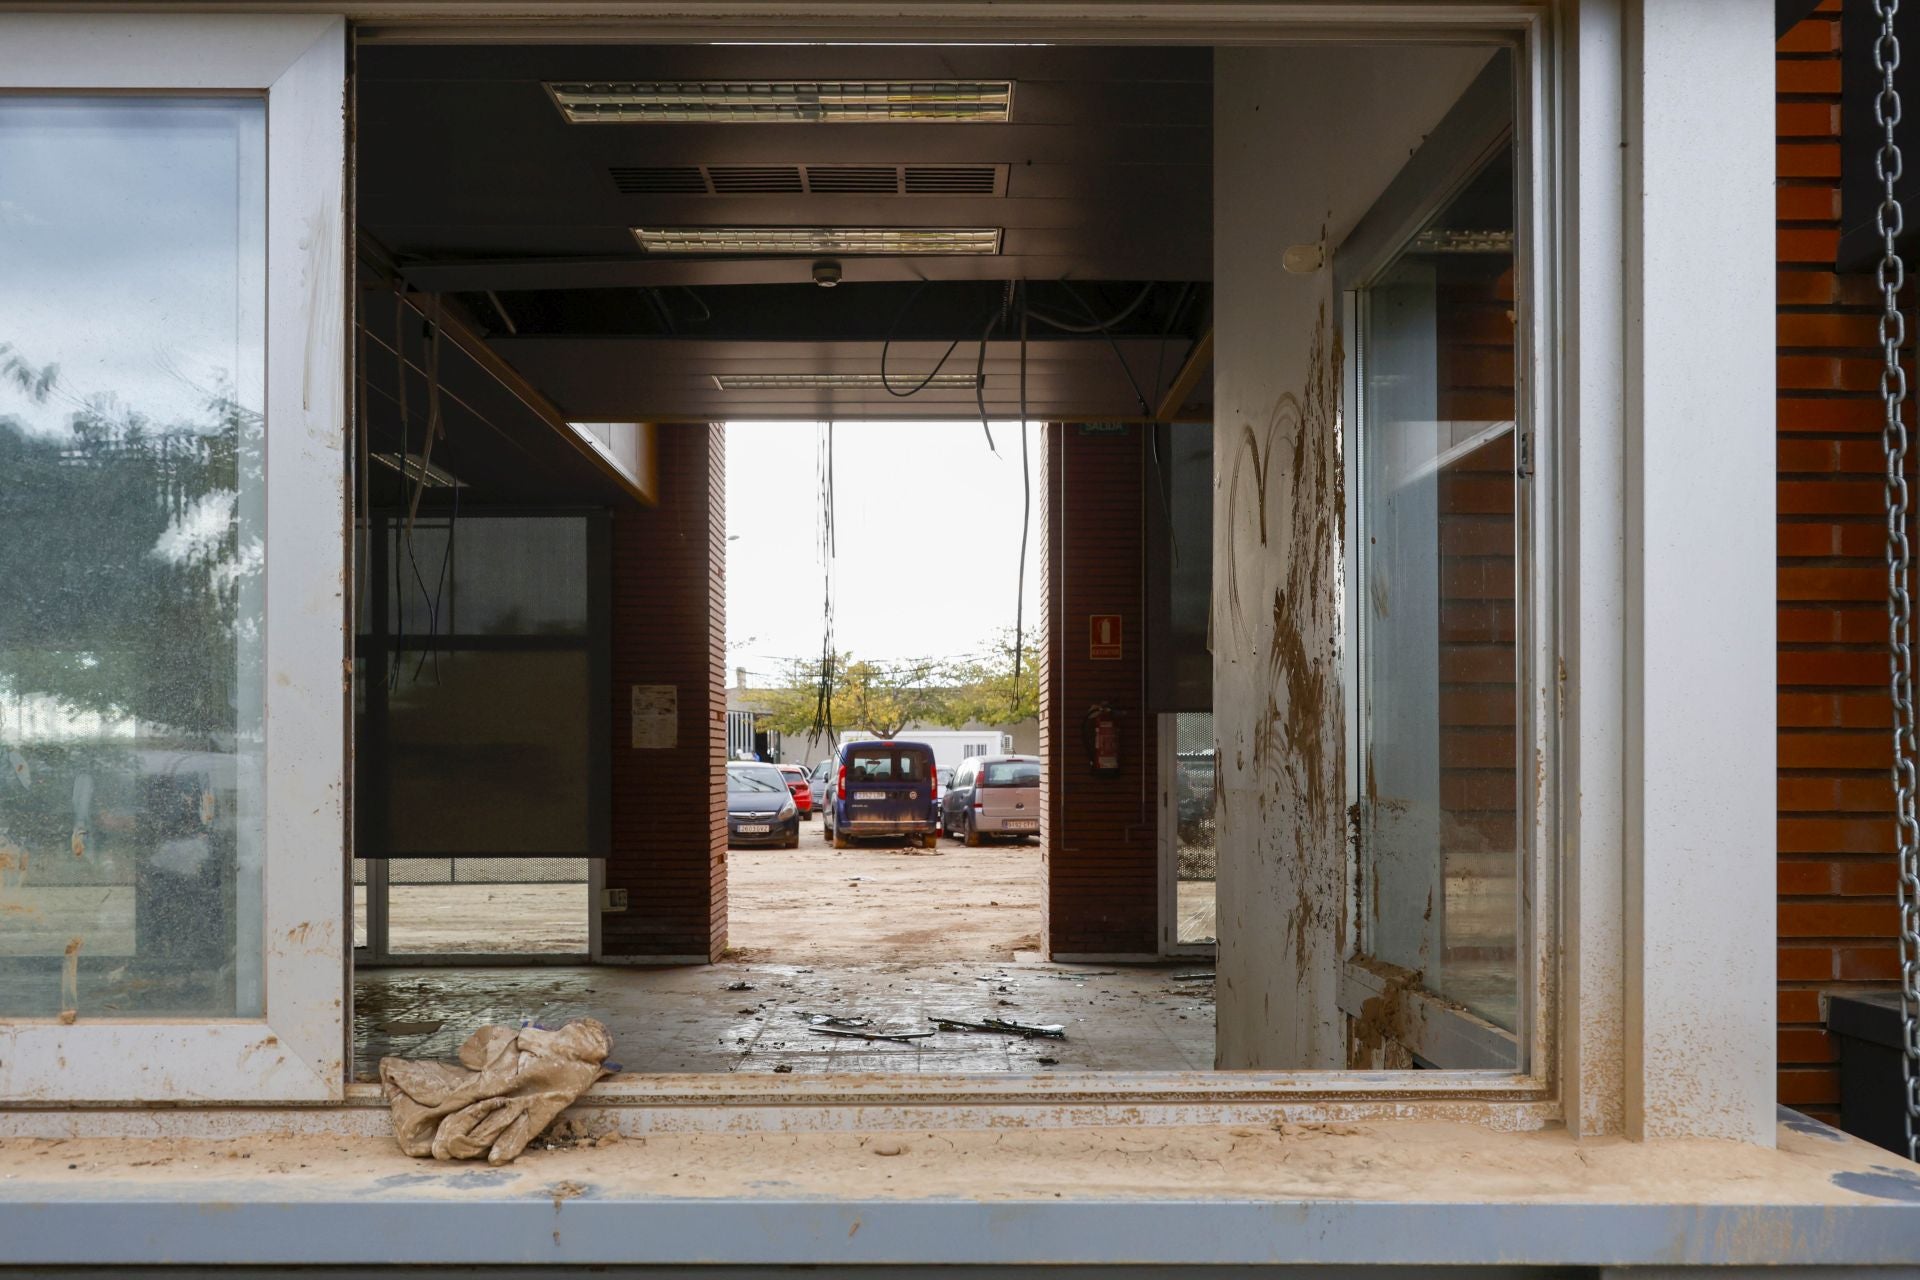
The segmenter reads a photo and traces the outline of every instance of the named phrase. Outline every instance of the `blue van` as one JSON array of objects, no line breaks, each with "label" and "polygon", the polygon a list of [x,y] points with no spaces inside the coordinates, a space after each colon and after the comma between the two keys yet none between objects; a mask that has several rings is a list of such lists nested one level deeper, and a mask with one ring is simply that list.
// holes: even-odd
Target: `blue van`
[{"label": "blue van", "polygon": [[849,848],[852,840],[865,837],[908,837],[919,840],[926,848],[937,848],[938,836],[936,813],[936,763],[932,747],[922,743],[886,740],[862,740],[842,744],[835,773],[829,784],[829,802],[824,811],[827,834],[836,848]]}]

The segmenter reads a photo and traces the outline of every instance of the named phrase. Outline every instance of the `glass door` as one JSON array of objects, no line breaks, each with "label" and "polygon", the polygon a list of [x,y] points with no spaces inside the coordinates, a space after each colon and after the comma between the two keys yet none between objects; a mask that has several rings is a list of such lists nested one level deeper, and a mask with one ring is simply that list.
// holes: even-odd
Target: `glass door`
[{"label": "glass door", "polygon": [[1211,955],[1217,938],[1215,803],[1215,750],[1212,713],[1165,713],[1160,716],[1161,791],[1162,953],[1170,955]]},{"label": "glass door", "polygon": [[75,19],[0,15],[0,528],[0,1008],[0,1100],[327,1099],[342,1091],[343,1009],[341,591],[345,349],[341,324],[344,26],[339,20],[168,16]]}]

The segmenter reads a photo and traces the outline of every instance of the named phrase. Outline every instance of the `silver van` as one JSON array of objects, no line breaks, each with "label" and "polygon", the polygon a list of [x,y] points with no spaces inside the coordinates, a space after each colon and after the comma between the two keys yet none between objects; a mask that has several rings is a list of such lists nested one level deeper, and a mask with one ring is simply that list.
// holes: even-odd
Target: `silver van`
[{"label": "silver van", "polygon": [[990,839],[1011,839],[1023,842],[1039,833],[1039,811],[1040,757],[1029,755],[997,755],[968,758],[961,764],[945,794],[941,806],[941,825],[944,835],[963,838],[968,847],[977,847]]}]

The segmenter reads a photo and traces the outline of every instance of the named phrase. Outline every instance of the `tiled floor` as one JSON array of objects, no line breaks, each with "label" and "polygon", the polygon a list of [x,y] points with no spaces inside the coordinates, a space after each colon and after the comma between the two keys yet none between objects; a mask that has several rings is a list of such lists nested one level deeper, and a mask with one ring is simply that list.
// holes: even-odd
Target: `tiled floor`
[{"label": "tiled floor", "polygon": [[[604,968],[368,970],[355,977],[355,1077],[375,1080],[380,1056],[450,1057],[470,1031],[489,1023],[556,1025],[576,1016],[596,1016],[611,1028],[615,1060],[627,1072],[997,1072],[1206,1069],[1212,1065],[1215,1038],[1210,965],[1128,966],[889,962],[806,966],[732,963],[659,969]],[[976,1021],[987,1018],[1066,1026],[1064,1040],[938,1030],[927,1019],[936,1015]],[[868,1019],[861,1031],[935,1033],[907,1044],[821,1035],[811,1020],[816,1015]]]}]

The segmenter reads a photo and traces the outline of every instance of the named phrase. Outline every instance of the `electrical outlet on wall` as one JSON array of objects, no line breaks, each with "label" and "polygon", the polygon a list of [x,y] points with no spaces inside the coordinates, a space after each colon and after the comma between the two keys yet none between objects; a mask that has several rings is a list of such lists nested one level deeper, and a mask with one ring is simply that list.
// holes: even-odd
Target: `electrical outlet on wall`
[{"label": "electrical outlet on wall", "polygon": [[628,891],[623,888],[602,889],[600,896],[600,908],[602,912],[625,912],[628,908]]}]

